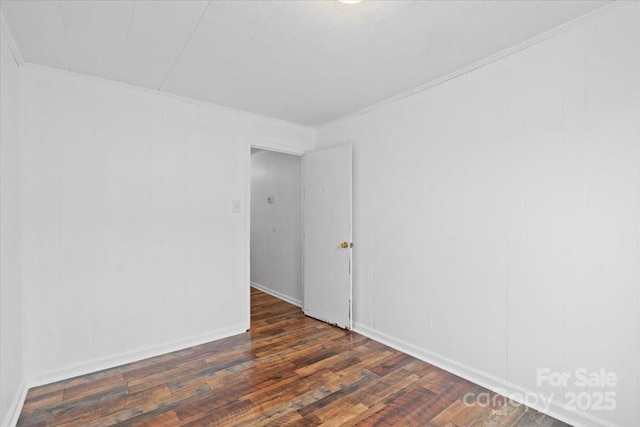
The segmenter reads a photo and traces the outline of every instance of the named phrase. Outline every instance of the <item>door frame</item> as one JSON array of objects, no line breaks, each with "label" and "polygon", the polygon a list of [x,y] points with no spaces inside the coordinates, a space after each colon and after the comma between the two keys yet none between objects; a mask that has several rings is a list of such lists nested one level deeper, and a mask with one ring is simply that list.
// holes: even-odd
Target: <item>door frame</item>
[{"label": "door frame", "polygon": [[[244,244],[245,250],[243,291],[244,297],[244,312],[245,331],[250,329],[251,308],[250,295],[250,272],[251,259],[250,250],[251,222],[251,152],[252,148],[260,149],[298,156],[301,158],[301,166],[303,174],[301,179],[304,179],[304,162],[302,162],[302,156],[307,153],[313,151],[281,144],[273,141],[259,139],[251,137],[247,137],[242,148],[244,153],[244,186],[243,190],[244,222]],[[304,234],[304,199],[301,197],[301,225],[302,234]],[[302,280],[304,281],[304,255],[301,261]],[[302,301],[304,301],[304,283],[301,283],[303,295]]]}]

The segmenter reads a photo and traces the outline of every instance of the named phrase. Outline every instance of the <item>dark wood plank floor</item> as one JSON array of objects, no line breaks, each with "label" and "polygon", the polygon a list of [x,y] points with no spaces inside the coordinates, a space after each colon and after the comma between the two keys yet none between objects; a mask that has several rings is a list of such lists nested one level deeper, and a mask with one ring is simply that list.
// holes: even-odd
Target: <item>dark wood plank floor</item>
[{"label": "dark wood plank floor", "polygon": [[523,406],[515,406],[501,397],[490,407],[478,404],[466,405],[463,401],[464,394],[489,392],[476,385],[356,333],[350,333],[305,317],[298,308],[259,291],[251,290],[252,318],[250,332],[138,362],[32,389],[28,393],[18,426],[63,425],[67,426],[118,425],[150,426],[263,425],[362,425],[499,426],[561,426],[565,424]]}]

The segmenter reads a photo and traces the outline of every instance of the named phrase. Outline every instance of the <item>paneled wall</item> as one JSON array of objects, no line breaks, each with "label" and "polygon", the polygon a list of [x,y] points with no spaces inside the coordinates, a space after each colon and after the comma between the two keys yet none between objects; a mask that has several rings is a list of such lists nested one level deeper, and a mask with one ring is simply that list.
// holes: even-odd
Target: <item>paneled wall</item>
[{"label": "paneled wall", "polygon": [[301,157],[272,151],[260,150],[251,154],[251,282],[258,287],[297,305],[302,305],[302,233],[301,228],[302,212]]},{"label": "paneled wall", "polygon": [[[400,347],[486,385],[511,392],[526,390],[537,396],[554,397],[553,413],[577,423],[596,424],[639,425],[639,325],[638,228],[640,117],[640,5],[634,1],[576,25],[571,30],[416,95],[377,108],[368,113],[325,126],[317,131],[318,148],[351,141],[354,145],[354,311],[356,330]],[[602,368],[617,375],[615,410],[564,411],[565,392],[593,392],[599,389],[575,387],[575,370],[583,367],[595,372]],[[566,387],[537,386],[537,368],[572,374]],[[540,398],[532,404],[544,406]]]},{"label": "paneled wall", "polygon": [[19,111],[20,106],[19,91],[19,69],[7,45],[7,36],[3,27],[4,21],[0,16],[0,200],[0,424],[9,417],[21,397],[23,377],[23,334],[22,319],[23,315],[22,292],[20,281],[20,233],[19,158]]},{"label": "paneled wall", "polygon": [[239,332],[248,328],[248,276],[246,266],[245,208],[234,214],[232,207],[234,200],[245,202],[245,179],[248,175],[249,140],[256,138],[301,150],[312,148],[314,135],[312,129],[223,108],[204,106],[132,87],[34,66],[23,66],[25,110],[21,154],[23,277],[25,300],[25,365],[30,376],[47,380]]}]

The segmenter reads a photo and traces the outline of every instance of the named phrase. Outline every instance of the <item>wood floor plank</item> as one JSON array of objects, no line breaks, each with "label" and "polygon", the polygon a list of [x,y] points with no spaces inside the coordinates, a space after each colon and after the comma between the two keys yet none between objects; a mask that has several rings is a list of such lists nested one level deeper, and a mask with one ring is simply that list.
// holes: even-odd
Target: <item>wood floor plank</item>
[{"label": "wood floor plank", "polygon": [[[180,390],[163,399],[157,403],[157,409],[152,410],[122,422],[118,425],[124,426],[137,425],[154,425],[151,421],[157,419],[163,422],[172,419],[178,420],[170,425],[180,425],[175,409],[191,403],[213,394],[210,388],[205,384],[195,388]],[[166,413],[170,413],[171,417],[162,417]]]},{"label": "wood floor plank", "polygon": [[565,424],[531,409],[497,398],[492,406],[464,402],[465,393],[488,393],[486,389],[356,333],[345,331],[304,316],[300,309],[260,291],[251,289],[251,330],[246,333],[29,390],[18,424],[22,426],[184,426],[234,425],[251,426],[315,425],[334,426],[376,425],[441,426],[494,426],[498,427],[533,426],[559,427]]},{"label": "wood floor plank", "polygon": [[95,404],[88,410],[84,406],[71,411],[67,411],[56,419],[57,424],[68,426],[81,426],[95,424],[113,424],[123,421],[154,409],[163,397],[170,395],[171,393],[165,383],[154,387],[146,389],[142,392],[122,395],[116,398],[103,401]]},{"label": "wood floor plank", "polygon": [[285,425],[291,422],[302,420],[302,417],[297,410],[325,397],[334,392],[323,386],[314,388],[310,387],[310,391],[303,394],[299,394],[295,396],[289,401],[258,413],[247,413],[245,417],[237,419],[240,426],[255,426],[278,425]]},{"label": "wood floor plank", "polygon": [[23,411],[28,412],[36,410],[40,408],[49,406],[60,402],[63,400],[64,390],[59,390],[44,394],[33,397],[29,400],[25,401],[23,407]]}]

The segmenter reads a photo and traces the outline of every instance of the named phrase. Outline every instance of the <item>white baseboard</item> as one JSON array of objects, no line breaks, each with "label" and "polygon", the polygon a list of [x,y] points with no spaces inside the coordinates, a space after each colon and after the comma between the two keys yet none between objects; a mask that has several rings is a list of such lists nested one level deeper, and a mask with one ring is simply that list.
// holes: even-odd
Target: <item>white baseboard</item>
[{"label": "white baseboard", "polygon": [[2,427],[14,427],[17,423],[23,406],[27,395],[28,388],[25,381],[23,380],[16,391],[14,398],[4,419],[1,424]]},{"label": "white baseboard", "polygon": [[44,372],[28,377],[26,381],[27,389],[75,377],[92,373],[172,352],[224,338],[246,332],[246,327],[242,325],[205,334],[171,342],[166,344],[109,357],[87,361],[65,367]]},{"label": "white baseboard", "polygon": [[294,305],[302,308],[302,301],[293,298],[284,294],[261,285],[254,282],[250,282],[251,286],[264,292]]},{"label": "white baseboard", "polygon": [[[402,352],[440,368],[497,393],[506,394],[511,398],[519,396],[524,396],[538,393],[533,391],[524,389],[516,385],[471,367],[452,360],[393,337],[369,327],[358,323],[354,323],[354,331]],[[539,405],[528,406],[552,417],[576,427],[587,427],[608,426],[615,427],[615,425],[600,418],[581,412],[568,411],[556,402],[552,402],[548,410]]]}]

